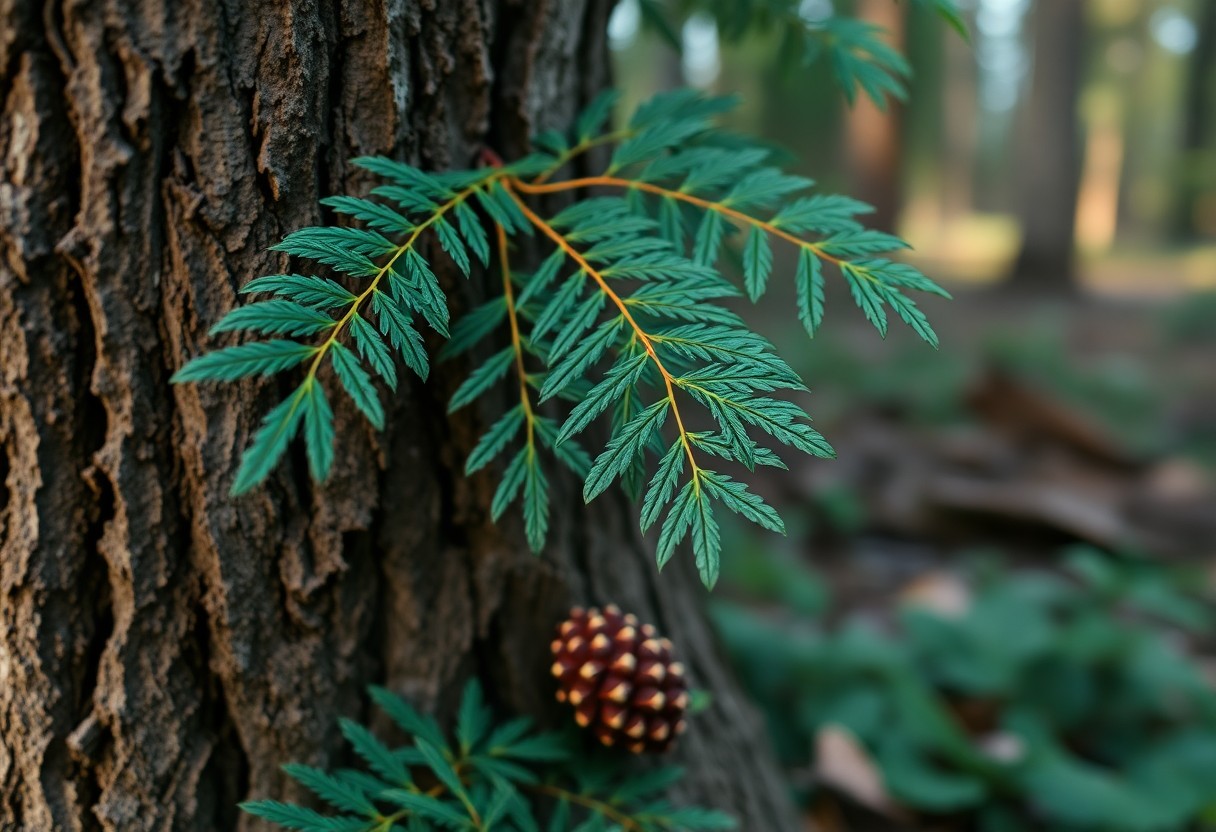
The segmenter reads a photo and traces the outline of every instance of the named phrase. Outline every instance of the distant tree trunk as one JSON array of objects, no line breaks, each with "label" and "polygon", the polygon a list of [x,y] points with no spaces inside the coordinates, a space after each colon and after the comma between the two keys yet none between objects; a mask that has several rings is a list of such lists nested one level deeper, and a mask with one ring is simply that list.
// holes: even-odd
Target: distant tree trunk
[{"label": "distant tree trunk", "polygon": [[977,154],[979,113],[976,81],[974,48],[960,38],[946,34],[942,38],[942,134],[937,161],[942,176],[940,222],[944,224],[967,215],[976,208],[975,167]]},{"label": "distant tree trunk", "polygon": [[1211,157],[1216,151],[1216,2],[1200,3],[1197,45],[1191,55],[1184,107],[1184,123],[1180,154],[1183,166],[1178,179],[1179,191],[1177,211],[1173,225],[1176,237],[1186,240],[1216,233],[1216,219],[1209,220],[1210,225],[1200,228],[1202,200],[1216,196],[1216,172],[1206,170],[1206,175],[1200,175],[1200,164],[1216,165]]},{"label": "distant tree trunk", "polygon": [[[213,345],[206,329],[237,303],[236,289],[253,276],[283,271],[286,259],[266,249],[287,231],[321,220],[317,197],[368,187],[348,157],[384,152],[434,168],[469,165],[484,142],[518,155],[534,130],[563,124],[608,81],[604,31],[610,0],[557,2],[229,0],[125,3],[114,0],[0,0],[0,470],[0,830],[30,832],[254,829],[235,804],[247,797],[302,798],[277,767],[291,759],[325,765],[345,757],[335,722],[339,716],[365,717],[364,685],[376,681],[448,714],[465,678],[477,674],[503,708],[558,719],[544,670],[551,628],[570,602],[618,602],[666,629],[715,705],[696,720],[678,757],[691,771],[684,794],[737,814],[746,830],[791,830],[797,827],[755,715],[745,707],[708,634],[694,577],[677,567],[659,579],[623,497],[582,509],[577,486],[560,487],[553,544],[542,559],[529,556],[516,523],[499,529],[487,517],[491,480],[459,473],[484,420],[444,415],[461,369],[438,368],[429,383],[406,384],[391,403],[389,428],[378,435],[347,405],[338,409],[339,457],[327,486],[312,485],[298,450],[255,494],[236,500],[226,496],[241,449],[281,391],[274,381],[227,387],[170,386],[169,377],[186,359]],[[467,307],[486,287],[445,273],[457,307]]]},{"label": "distant tree trunk", "polygon": [[1033,70],[1030,93],[1019,134],[1016,175],[1019,185],[1019,216],[1023,233],[1023,244],[1015,268],[1015,285],[1066,288],[1075,276],[1075,230],[1077,197],[1081,170],[1081,142],[1078,102],[1081,86],[1085,29],[1084,0],[1037,0],[1032,12]]},{"label": "distant tree trunk", "polygon": [[[863,94],[849,111],[846,120],[846,151],[852,184],[850,193],[874,207],[874,213],[867,218],[867,225],[894,234],[902,202],[903,146],[903,111],[898,101],[890,100],[884,111]],[[902,51],[907,10],[887,0],[863,0],[857,4],[857,16],[885,28],[893,45]]]}]

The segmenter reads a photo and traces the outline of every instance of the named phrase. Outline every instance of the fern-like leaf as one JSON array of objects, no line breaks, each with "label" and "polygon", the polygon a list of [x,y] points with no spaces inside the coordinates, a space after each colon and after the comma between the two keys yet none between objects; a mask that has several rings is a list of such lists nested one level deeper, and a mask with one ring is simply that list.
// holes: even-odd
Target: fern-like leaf
[{"label": "fern-like leaf", "polygon": [[372,689],[373,699],[407,731],[406,744],[391,748],[364,726],[345,719],[340,722],[342,732],[367,769],[328,772],[300,764],[285,765],[283,771],[339,813],[330,815],[275,800],[256,800],[240,805],[244,811],[287,829],[309,832],[366,832],[487,829],[540,830],[540,817],[558,817],[560,832],[617,828],[654,832],[734,829],[733,821],[723,813],[701,806],[675,806],[657,796],[678,784],[684,773],[676,767],[650,772],[629,771],[620,759],[587,752],[576,735],[537,733],[526,717],[499,721],[485,702],[480,686],[473,680],[465,688],[451,737],[401,699],[381,689]]},{"label": "fern-like leaf", "polygon": [[[298,390],[266,418],[237,474],[234,491],[244,492],[265,478],[303,423],[309,469],[322,480],[333,465],[334,420],[318,371],[327,358],[337,382],[373,427],[383,427],[387,414],[376,379],[396,392],[401,360],[425,381],[430,365],[418,318],[448,340],[439,357],[466,356],[472,367],[449,401],[452,412],[475,404],[488,427],[467,458],[466,472],[498,476],[489,512],[495,521],[518,502],[529,547],[540,552],[548,532],[554,462],[582,477],[584,499],[593,500],[615,483],[640,500],[642,530],[659,526],[656,557],[661,566],[686,539],[707,586],[717,580],[721,508],[780,533],[783,521],[744,481],[715,469],[719,465],[787,467],[782,452],[829,458],[835,454],[799,402],[807,387],[774,347],[722,301],[745,294],[754,302],[770,291],[788,292],[800,323],[813,336],[823,322],[826,279],[839,274],[863,315],[885,336],[892,314],[935,347],[938,339],[911,293],[948,294],[898,258],[906,243],[862,225],[868,206],[846,197],[812,192],[813,181],[781,171],[770,148],[721,131],[714,123],[736,100],[681,90],[648,100],[622,128],[609,125],[616,97],[600,96],[567,130],[536,137],[537,152],[499,166],[434,174],[388,158],[361,158],[355,162],[382,180],[369,197],[337,196],[324,204],[365,227],[306,228],[289,234],[274,250],[318,263],[346,276],[284,274],[255,279],[244,291],[272,296],[232,311],[213,330],[317,339],[315,346],[287,339],[238,344],[195,359],[177,372],[176,381],[226,381],[308,367]],[[906,66],[871,26],[847,17],[796,23],[810,40],[820,43],[847,84],[876,98],[901,94]],[[500,288],[453,324],[437,269],[417,243],[428,234],[462,274],[488,264]],[[602,174],[572,179],[557,178],[577,156],[608,143],[616,145]],[[531,235],[550,250],[531,274],[513,268],[512,238]],[[590,455],[576,440],[600,418],[610,423],[603,449]],[[548,214],[544,197],[595,187],[598,191]],[[790,246],[797,256],[792,276],[776,273],[774,246]],[[742,264],[742,292],[719,264],[733,260]],[[695,408],[713,429],[691,431]]]}]

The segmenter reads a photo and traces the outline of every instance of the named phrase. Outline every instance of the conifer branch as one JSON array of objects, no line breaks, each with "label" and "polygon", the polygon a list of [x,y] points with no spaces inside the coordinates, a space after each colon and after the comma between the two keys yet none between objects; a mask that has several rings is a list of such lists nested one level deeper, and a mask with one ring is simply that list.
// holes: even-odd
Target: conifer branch
[{"label": "conifer branch", "polygon": [[[343,719],[341,730],[366,768],[330,772],[296,764],[284,765],[285,772],[327,805],[332,814],[273,800],[257,800],[240,804],[243,811],[283,827],[301,832],[390,832],[402,829],[451,829],[484,832],[505,829],[540,829],[540,817],[552,815],[548,830],[621,828],[625,832],[723,832],[737,828],[734,820],[721,812],[695,806],[673,806],[658,795],[683,775],[675,768],[631,772],[616,759],[588,753],[577,733],[536,733],[527,717],[499,722],[485,704],[481,688],[475,681],[467,685],[459,707],[452,739],[436,722],[384,688],[370,689],[378,706],[407,733],[407,745],[391,748],[365,727]],[[425,790],[414,782],[415,775],[439,782]]]},{"label": "conifer branch", "polygon": [[819,257],[838,266],[846,262],[824,250],[823,245],[803,239],[787,232],[772,223],[733,209],[721,203],[701,198],[681,190],[668,188],[641,181],[606,175],[567,180],[548,184],[523,182],[515,178],[509,180],[510,187],[527,194],[536,195],[562,192],[593,187],[612,187],[636,190],[676,200],[723,215],[737,224],[760,228],[797,246],[809,250]]},{"label": "conifer branch", "polygon": [[[795,245],[801,252],[796,278],[801,322],[813,336],[823,315],[822,262],[834,264],[850,285],[855,301],[884,337],[888,323],[882,305],[887,304],[926,341],[936,348],[938,338],[915,303],[901,294],[900,288],[911,288],[949,298],[949,294],[908,266],[874,257],[880,253],[908,247],[901,239],[885,234],[863,230],[847,216],[870,208],[859,203],[804,200],[790,219],[779,213],[769,221],[728,205],[742,187],[744,202],[762,203],[765,184],[780,194],[809,186],[808,181],[782,175],[772,169],[755,169],[721,199],[711,199],[692,193],[693,173],[681,187],[670,187],[610,173],[546,184],[527,183],[513,177],[508,183],[522,193],[537,195],[597,187],[609,187],[648,194],[668,202],[688,204],[739,226],[753,229],[744,251],[746,288],[754,301],[762,294],[772,264],[765,234]],[[721,228],[703,224],[697,236],[698,260],[715,261],[721,241]],[[801,230],[818,227],[827,237],[820,241],[807,240],[781,226],[789,222]],[[668,164],[673,172],[683,168]],[[676,153],[667,162],[680,158]]]},{"label": "conifer branch", "polygon": [[324,357],[338,341],[338,336],[358,313],[362,304],[380,290],[380,284],[401,256],[412,250],[424,231],[430,228],[444,216],[474,194],[485,183],[479,183],[461,191],[451,199],[438,207],[431,217],[416,226],[406,241],[396,248],[392,255],[377,271],[366,288],[353,301],[345,314],[333,326],[329,336],[319,347],[306,375],[306,383],[311,383],[315,376]]},{"label": "conifer branch", "polygon": [[581,271],[592,278],[601,292],[616,306],[662,377],[666,389],[666,393],[691,470],[695,473],[699,470],[675,394],[674,386],[675,380],[656,351],[651,335],[641,327],[627,305],[608,283],[604,276],[561,234],[531,209],[512,189],[519,184],[517,180],[512,180],[503,186],[527,219],[556,245],[563,253],[577,264]]},{"label": "conifer branch", "polygon": [[[799,320],[813,337],[824,314],[823,264],[837,267],[866,317],[885,335],[889,308],[934,346],[937,338],[907,290],[946,294],[912,267],[878,256],[905,246],[898,238],[864,229],[855,217],[869,208],[844,196],[796,196],[814,183],[768,165],[769,150],[718,130],[714,120],[735,101],[685,90],[659,96],[641,106],[621,129],[605,128],[617,98],[608,92],[590,104],[567,133],[553,131],[533,138],[540,151],[510,163],[486,150],[480,170],[429,173],[382,157],[354,160],[386,182],[372,190],[373,199],[340,195],[323,202],[365,226],[304,228],[289,235],[274,249],[318,262],[361,283],[355,291],[324,275],[273,275],[255,279],[242,290],[275,296],[233,309],[212,331],[247,330],[277,337],[228,347],[195,359],[176,373],[175,381],[228,381],[304,368],[300,385],[266,416],[233,481],[234,494],[253,488],[273,470],[294,435],[303,432],[311,476],[324,480],[334,460],[335,422],[318,370],[328,356],[338,384],[374,427],[383,428],[387,415],[373,376],[396,391],[398,357],[425,381],[430,364],[416,317],[447,339],[439,360],[466,353],[493,336],[508,333],[510,341],[479,357],[448,403],[451,411],[470,405],[510,378],[519,401],[497,417],[469,454],[464,470],[471,474],[507,456],[489,511],[495,521],[519,501],[530,548],[541,551],[549,528],[549,488],[541,448],[581,477],[588,502],[617,482],[641,502],[641,530],[661,525],[655,557],[661,567],[689,537],[703,583],[712,587],[718,576],[721,541],[715,508],[725,508],[769,530],[784,532],[781,517],[743,482],[706,467],[710,457],[746,467],[786,465],[760,438],[823,459],[835,455],[801,406],[779,394],[807,390],[795,371],[736,313],[718,302],[741,294],[716,266],[731,225],[745,230],[743,287],[753,301],[765,293],[773,266],[770,237],[798,246],[795,285]],[[448,300],[418,240],[433,231],[445,255],[467,276],[497,255],[501,290],[449,326]],[[510,238],[538,233],[556,247],[531,275],[512,271]],[[548,182],[581,153],[615,144],[602,175]],[[528,204],[527,197],[607,186],[624,192],[619,196],[584,196],[551,216]],[[610,439],[593,460],[575,438],[604,415],[612,417]],[[685,404],[703,407],[716,428],[691,432]],[[573,403],[562,422],[541,414],[538,405],[556,397]],[[679,434],[671,443],[662,434],[669,413]],[[694,216],[698,224],[690,246],[687,235]],[[291,339],[317,335],[316,345]],[[529,376],[529,361],[543,365]]]}]

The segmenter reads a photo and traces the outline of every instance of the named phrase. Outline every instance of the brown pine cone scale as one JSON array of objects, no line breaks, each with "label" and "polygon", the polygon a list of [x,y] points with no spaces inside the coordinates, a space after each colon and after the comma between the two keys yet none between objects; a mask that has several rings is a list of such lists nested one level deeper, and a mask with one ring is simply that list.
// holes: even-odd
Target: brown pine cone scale
[{"label": "brown pine cone scale", "polygon": [[651,624],[640,625],[635,615],[622,613],[614,604],[601,609],[573,608],[568,619],[558,626],[558,636],[550,646],[555,659],[551,670],[558,683],[557,700],[574,706],[576,723],[592,732],[603,745],[623,747],[634,753],[667,751],[686,727],[685,717],[689,698],[683,665],[673,659],[671,641],[660,637]]}]

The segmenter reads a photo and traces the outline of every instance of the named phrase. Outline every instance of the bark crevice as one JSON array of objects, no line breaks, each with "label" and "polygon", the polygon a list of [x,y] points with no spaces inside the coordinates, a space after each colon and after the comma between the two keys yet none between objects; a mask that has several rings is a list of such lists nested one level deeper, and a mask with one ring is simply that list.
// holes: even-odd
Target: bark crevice
[{"label": "bark crevice", "polygon": [[[463,462],[492,413],[445,414],[464,367],[437,365],[427,383],[407,379],[388,403],[389,428],[377,436],[341,394],[332,395],[341,450],[328,484],[313,485],[298,447],[260,490],[234,501],[226,491],[263,413],[291,389],[290,381],[175,387],[168,379],[187,357],[229,341],[206,335],[250,278],[297,267],[269,248],[284,232],[320,221],[319,196],[365,190],[370,179],[346,160],[377,152],[435,167],[469,165],[487,140],[507,156],[523,153],[533,131],[564,125],[606,82],[606,0],[554,2],[347,3],[319,8],[306,0],[162,4],[0,1],[0,18],[15,22],[0,38],[0,466],[6,494],[0,508],[0,830],[219,830],[260,828],[234,808],[242,798],[308,799],[277,767],[288,759],[324,766],[347,761],[336,719],[368,713],[364,686],[376,682],[450,715],[466,678],[476,673],[502,709],[560,724],[546,670],[552,629],[571,603],[620,603],[663,625],[685,654],[692,672],[723,704],[699,722],[680,757],[692,770],[684,794],[741,814],[746,829],[796,828],[758,734],[706,632],[694,575],[683,566],[659,579],[630,507],[609,497],[583,508],[580,485],[566,475],[555,489],[553,543],[540,559],[526,551],[518,519],[490,523],[491,475],[463,476]],[[494,290],[498,274],[462,277],[434,244],[427,245],[456,308],[470,308]]]}]

